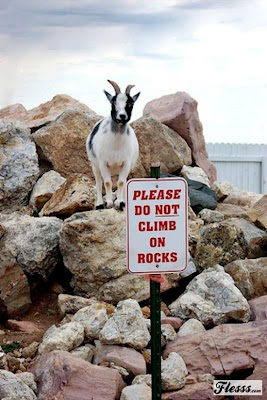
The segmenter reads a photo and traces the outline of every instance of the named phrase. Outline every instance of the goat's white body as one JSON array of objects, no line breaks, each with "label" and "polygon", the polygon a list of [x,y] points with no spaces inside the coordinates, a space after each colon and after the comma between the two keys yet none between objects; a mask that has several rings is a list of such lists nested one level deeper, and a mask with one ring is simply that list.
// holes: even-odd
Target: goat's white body
[{"label": "goat's white body", "polygon": [[[91,148],[89,144],[91,134],[89,134],[86,142],[86,146],[88,157],[91,162],[96,181],[97,195],[96,206],[100,206],[103,204],[102,191],[102,179],[103,179],[106,191],[106,207],[113,207],[112,186],[111,176],[118,175],[117,190],[117,197],[115,204],[115,208],[121,208],[123,203],[125,203],[124,197],[125,183],[130,171],[134,166],[137,160],[139,153],[139,147],[137,139],[133,129],[127,124],[123,125],[115,124],[111,117],[107,117],[100,121],[99,127],[93,138]],[[99,121],[91,131],[93,132]]]}]

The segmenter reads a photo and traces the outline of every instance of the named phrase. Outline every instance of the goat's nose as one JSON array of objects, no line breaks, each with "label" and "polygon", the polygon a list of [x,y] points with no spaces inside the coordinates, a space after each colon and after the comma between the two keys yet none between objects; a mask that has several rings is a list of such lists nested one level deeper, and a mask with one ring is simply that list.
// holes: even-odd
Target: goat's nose
[{"label": "goat's nose", "polygon": [[126,120],[126,115],[124,114],[120,114],[119,116],[122,121]]}]

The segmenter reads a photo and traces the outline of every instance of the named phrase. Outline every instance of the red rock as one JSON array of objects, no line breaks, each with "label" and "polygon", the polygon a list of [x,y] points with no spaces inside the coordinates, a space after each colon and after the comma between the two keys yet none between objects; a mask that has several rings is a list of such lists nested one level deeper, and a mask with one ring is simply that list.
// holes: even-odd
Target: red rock
[{"label": "red rock", "polygon": [[189,373],[194,374],[210,373],[214,375],[229,375],[235,371],[252,368],[256,365],[267,364],[266,340],[267,334],[267,321],[257,321],[241,324],[226,324],[218,326],[206,332],[199,332],[193,335],[179,338],[166,346],[163,356],[165,359],[172,351],[176,352],[183,358]]},{"label": "red rock", "polygon": [[267,320],[267,295],[266,295],[248,301],[251,311],[251,317],[252,319],[257,321],[260,320]]},{"label": "red rock", "polygon": [[135,376],[142,375],[146,374],[146,363],[143,355],[134,349],[113,345],[101,345],[100,342],[97,346],[97,350],[94,357],[93,363],[98,365],[104,362],[112,362],[116,365],[124,368],[131,374]]},{"label": "red rock", "polygon": [[180,318],[176,317],[166,317],[161,319],[161,324],[168,324],[172,325],[175,330],[177,330],[182,326],[183,322]]},{"label": "red rock", "polygon": [[174,94],[167,95],[149,102],[144,109],[143,115],[152,114],[156,115],[160,121],[177,132],[187,143],[192,150],[192,154],[197,166],[203,169],[209,178],[210,182],[213,183],[216,179],[216,169],[209,159],[205,146],[205,142],[203,134],[203,128],[198,116],[197,105],[197,101],[192,98],[185,92],[178,92]]},{"label": "red rock", "polygon": [[267,365],[262,365],[264,366],[257,367],[254,369],[253,374],[246,378],[246,380],[262,380],[262,390],[263,392],[261,396],[251,396],[247,395],[235,396],[234,399],[237,400],[252,400],[250,399],[257,400],[263,400],[267,399]]},{"label": "red rock", "polygon": [[32,333],[41,332],[41,331],[38,326],[38,325],[33,322],[27,321],[20,321],[12,319],[9,319],[6,323],[6,327],[11,330],[24,332],[27,333]]},{"label": "red rock", "polygon": [[208,400],[217,399],[219,400],[225,398],[221,396],[214,396],[213,393],[213,386],[210,384],[206,382],[202,382],[200,383],[196,383],[188,385],[187,385],[182,389],[178,391],[174,392],[164,393],[162,396],[162,400]]},{"label": "red rock", "polygon": [[77,400],[87,400],[91,399],[100,400],[119,400],[122,389],[126,386],[123,381],[119,373],[115,370],[109,368],[97,366],[72,355],[66,351],[56,350],[43,356],[37,360],[30,371],[34,373],[38,386],[38,398],[48,400]]}]

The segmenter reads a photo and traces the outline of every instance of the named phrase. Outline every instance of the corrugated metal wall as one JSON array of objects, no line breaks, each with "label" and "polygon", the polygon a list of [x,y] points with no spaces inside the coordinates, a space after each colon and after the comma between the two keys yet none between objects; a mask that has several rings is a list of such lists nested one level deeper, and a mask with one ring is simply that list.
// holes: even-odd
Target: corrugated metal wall
[{"label": "corrugated metal wall", "polygon": [[207,143],[206,148],[210,159],[215,165],[217,169],[217,181],[228,181],[232,183],[237,187],[243,190],[256,192],[257,193],[267,193],[267,145],[263,144],[240,144],[218,143]]}]

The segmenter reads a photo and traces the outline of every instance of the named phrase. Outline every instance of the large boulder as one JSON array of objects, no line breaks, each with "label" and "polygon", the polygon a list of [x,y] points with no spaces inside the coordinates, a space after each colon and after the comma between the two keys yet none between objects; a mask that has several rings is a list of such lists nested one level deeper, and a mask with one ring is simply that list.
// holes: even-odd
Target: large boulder
[{"label": "large boulder", "polygon": [[30,130],[17,122],[11,122],[0,120],[0,211],[8,212],[12,212],[19,209],[28,204],[28,197],[38,177],[39,173],[38,159],[35,145],[30,136]]},{"label": "large boulder", "polygon": [[148,103],[144,108],[143,115],[152,114],[156,115],[160,121],[174,130],[187,142],[192,151],[192,155],[197,166],[203,169],[209,178],[211,183],[216,180],[216,169],[215,167],[208,158],[203,133],[203,128],[198,115],[197,106],[197,101],[184,92],[178,92],[174,94],[163,96]]},{"label": "large boulder", "polygon": [[150,176],[150,168],[153,163],[160,162],[161,170],[162,173],[171,173],[181,169],[185,165],[191,165],[192,161],[190,148],[182,138],[175,132],[171,129],[160,123],[160,121],[151,116],[147,116],[139,119],[131,124],[134,130],[138,140],[140,153],[138,162],[132,173],[132,176],[137,178]]},{"label": "large boulder", "polygon": [[13,399],[13,398],[17,399],[30,400],[36,400],[37,398],[35,394],[32,389],[24,383],[22,379],[20,379],[18,375],[16,375],[11,372],[0,369],[0,399],[8,398]]},{"label": "large boulder", "polygon": [[61,114],[54,122],[40,129],[33,134],[33,137],[39,153],[40,159],[50,163],[53,169],[65,177],[75,173],[81,173],[87,175],[92,176],[91,166],[86,153],[86,139],[93,127],[101,118],[100,116],[90,113],[74,109],[70,109]]},{"label": "large boulder", "polygon": [[177,338],[178,340],[168,343],[162,357],[166,358],[171,352],[177,352],[183,359],[190,374],[199,374],[210,373],[214,375],[231,375],[233,372],[252,368],[256,365],[266,365],[267,359],[266,346],[265,341],[267,325],[267,321],[256,321],[243,324],[227,324],[219,326],[205,332],[199,332],[193,335]]},{"label": "large boulder", "polygon": [[33,365],[32,370],[38,383],[38,400],[70,399],[88,400],[88,398],[106,400],[119,400],[121,392],[125,385],[120,375],[116,370],[104,367],[94,365],[64,351],[55,351],[43,356]]},{"label": "large boulder", "polygon": [[27,110],[25,108],[22,104],[12,104],[14,105],[7,106],[1,109],[0,110],[0,119],[7,120],[22,121],[26,118],[27,114]]},{"label": "large boulder", "polygon": [[0,229],[4,234],[0,236],[0,244],[1,248],[0,259],[1,265],[19,265],[25,273],[30,276],[37,276],[45,280],[50,276],[60,259],[58,246],[59,242],[59,232],[62,225],[62,221],[54,217],[42,218],[37,218],[17,213],[0,215]]},{"label": "large boulder", "polygon": [[265,230],[267,230],[267,194],[265,194],[262,198],[253,205],[248,211],[249,218],[253,221],[256,225]]},{"label": "large boulder", "polygon": [[172,315],[182,318],[195,318],[202,322],[204,326],[208,327],[225,323],[231,321],[248,322],[250,315],[250,311],[248,303],[240,291],[236,287],[232,278],[224,270],[219,264],[216,267],[205,270],[191,281],[188,285],[185,292],[176,300],[169,305]]},{"label": "large boulder", "polygon": [[267,258],[265,257],[257,259],[253,259],[237,260],[232,262],[228,264],[224,267],[225,271],[231,275],[236,285],[242,293],[246,299],[250,299],[267,294]]},{"label": "large boulder", "polygon": [[218,263],[224,265],[235,260],[249,258],[257,258],[267,255],[267,234],[258,228],[253,224],[241,218],[230,218],[222,222],[208,225],[201,230],[201,237],[197,244],[195,258],[196,265],[200,268],[208,268]]},{"label": "large boulder", "polygon": [[104,326],[108,319],[107,308],[106,310],[105,304],[97,302],[89,306],[83,308],[76,312],[72,319],[72,322],[79,322],[84,327],[85,339],[89,342],[95,339],[99,339],[99,334],[101,330]]}]

